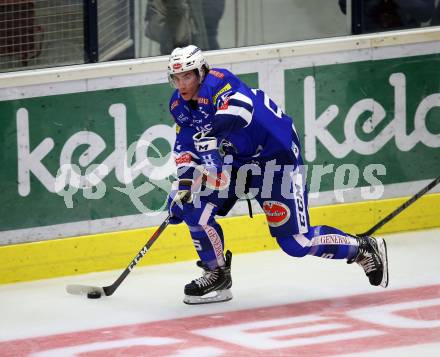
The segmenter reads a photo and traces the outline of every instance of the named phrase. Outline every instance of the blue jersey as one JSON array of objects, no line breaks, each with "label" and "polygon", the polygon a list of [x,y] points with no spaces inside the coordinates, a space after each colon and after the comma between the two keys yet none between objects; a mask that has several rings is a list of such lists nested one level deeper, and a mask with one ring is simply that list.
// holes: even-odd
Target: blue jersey
[{"label": "blue jersey", "polygon": [[[263,91],[248,88],[241,80],[225,69],[213,69],[207,75],[199,89],[197,102],[183,100],[177,90],[173,95],[170,102],[170,110],[177,124],[177,131],[175,149],[179,178],[192,178],[194,172],[193,167],[201,163],[193,142],[193,135],[201,131],[222,141],[223,151],[233,156],[233,165],[238,166],[248,163],[255,163],[263,167],[269,161],[275,160],[275,165],[285,165],[280,172],[273,173],[268,181],[265,174],[251,174],[248,187],[252,187],[254,196],[266,215],[271,235],[276,238],[279,245],[289,255],[299,257],[313,255],[326,258],[339,259],[346,258],[352,261],[359,250],[357,239],[348,234],[329,226],[310,226],[307,204],[307,193],[303,171],[299,166],[301,161],[299,140],[294,129],[292,119],[284,114],[269,98]],[[218,266],[223,259],[223,234],[220,226],[215,220],[215,214],[225,215],[237,199],[237,181],[231,178],[226,197],[215,191],[200,198],[198,206],[193,202],[193,209],[185,211],[177,205],[173,215],[188,224],[193,241],[197,243],[197,252],[201,260],[208,265]]]},{"label": "blue jersey", "polygon": [[199,89],[197,102],[193,101],[185,101],[176,89],[170,100],[170,111],[177,124],[176,142],[174,147],[179,178],[179,169],[198,164],[197,152],[194,147],[192,136],[196,133],[202,131],[207,132],[207,136],[216,136],[222,143],[222,147],[226,154],[230,154],[234,157],[233,165],[238,166],[247,163],[255,162],[259,163],[275,159],[280,164],[290,164],[297,163],[300,149],[298,138],[294,128],[292,119],[286,115],[276,105],[261,89],[251,89],[232,73],[225,69],[216,68],[209,71]]}]

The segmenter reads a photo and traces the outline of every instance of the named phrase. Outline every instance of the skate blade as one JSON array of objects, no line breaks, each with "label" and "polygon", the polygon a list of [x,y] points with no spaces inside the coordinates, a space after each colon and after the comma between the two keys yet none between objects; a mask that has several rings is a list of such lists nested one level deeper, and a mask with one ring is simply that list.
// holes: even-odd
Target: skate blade
[{"label": "skate blade", "polygon": [[384,239],[377,239],[378,251],[383,263],[383,275],[382,280],[380,284],[383,288],[387,287],[389,282],[388,267],[387,247]]},{"label": "skate blade", "polygon": [[222,302],[231,300],[233,296],[231,291],[228,289],[224,289],[226,290],[218,290],[207,294],[203,296],[195,296],[185,295],[183,302],[186,304],[190,305],[205,304],[211,303]]}]

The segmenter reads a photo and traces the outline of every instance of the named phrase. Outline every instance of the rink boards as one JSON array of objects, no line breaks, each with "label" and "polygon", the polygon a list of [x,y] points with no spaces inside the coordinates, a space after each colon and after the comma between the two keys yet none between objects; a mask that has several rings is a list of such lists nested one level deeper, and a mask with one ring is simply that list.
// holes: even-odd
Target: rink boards
[{"label": "rink boards", "polygon": [[[167,103],[171,90],[166,79],[166,57],[49,69],[0,75],[0,108],[4,139],[0,144],[3,188],[0,198],[0,283],[28,280],[124,267],[164,217],[163,206],[174,169],[170,152],[175,130],[168,113]],[[384,216],[438,175],[439,150],[440,144],[438,114],[440,103],[439,74],[440,30],[432,29],[392,32],[385,35],[366,35],[219,51],[206,55],[212,66],[226,67],[239,74],[250,86],[262,88],[293,117],[302,141],[305,159],[310,171],[310,198],[312,224],[330,224],[354,233],[368,229]],[[258,214],[251,222],[246,216],[246,205],[240,204],[232,213],[233,217],[222,219],[228,247],[237,253],[276,248],[275,241],[269,237],[264,217]],[[179,226],[168,229],[142,263],[153,264],[195,258],[187,229]],[[427,196],[384,228],[388,232],[439,226],[439,195],[435,193]],[[93,188],[80,186],[79,182],[63,182],[63,165],[78,165],[81,180],[91,180]],[[146,159],[150,165],[142,170],[135,170],[133,165]],[[142,140],[150,143],[145,154],[138,145]],[[127,164],[123,159],[128,155],[133,160]]]},{"label": "rink boards", "polygon": [[[21,244],[0,247],[0,283],[8,283],[100,271],[125,268],[155,231],[155,227],[141,229],[115,232]],[[366,231],[381,219],[405,202],[407,198],[399,198],[370,202],[343,204],[311,208],[310,212],[312,225],[323,224],[332,225],[351,233],[360,233]],[[275,239],[270,236],[264,214],[258,214],[251,218],[242,216],[219,219],[226,238],[226,248],[236,253],[245,253],[278,248]],[[138,265],[150,265],[197,259],[187,227],[181,224],[176,226],[169,226],[144,258]],[[440,194],[430,194],[425,196],[382,228],[379,233],[386,233],[438,227],[440,214]]]}]

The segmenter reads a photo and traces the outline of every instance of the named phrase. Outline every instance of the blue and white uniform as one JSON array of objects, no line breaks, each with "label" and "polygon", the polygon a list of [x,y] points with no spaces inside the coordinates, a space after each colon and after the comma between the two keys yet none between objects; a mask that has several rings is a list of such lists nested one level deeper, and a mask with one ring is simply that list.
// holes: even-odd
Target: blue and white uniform
[{"label": "blue and white uniform", "polygon": [[[207,136],[217,138],[223,152],[233,158],[232,165],[236,171],[245,165],[252,173],[248,188],[255,196],[266,215],[271,234],[286,253],[298,257],[309,255],[338,259],[351,258],[356,254],[358,244],[355,238],[337,229],[326,226],[310,226],[307,203],[307,192],[301,166],[300,142],[292,120],[261,90],[250,89],[241,80],[226,69],[213,68],[206,76],[199,89],[197,102],[184,100],[176,89],[170,100],[170,111],[177,125],[176,143],[174,148],[179,179],[193,178],[195,166],[203,163],[194,145],[193,136],[199,132],[204,132]],[[188,225],[195,246],[202,261],[212,267],[223,265],[223,232],[214,217],[235,195],[236,178],[233,174],[227,195],[220,195],[218,191],[201,197],[199,206],[185,212],[180,218]]]}]

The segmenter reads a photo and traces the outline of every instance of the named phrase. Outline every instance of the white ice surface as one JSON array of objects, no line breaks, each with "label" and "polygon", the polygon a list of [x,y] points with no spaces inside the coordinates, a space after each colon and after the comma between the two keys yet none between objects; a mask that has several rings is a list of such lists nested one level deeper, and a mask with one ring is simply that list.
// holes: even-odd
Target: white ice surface
[{"label": "white ice surface", "polygon": [[[23,283],[0,285],[0,342],[5,341],[116,326],[241,310],[260,307],[272,306],[382,291],[383,289],[370,286],[360,267],[347,265],[342,261],[324,260],[314,257],[307,257],[300,259],[290,257],[278,250],[247,254],[233,255],[232,266],[234,299],[230,302],[200,306],[189,306],[182,303],[184,284],[201,275],[194,262],[176,263],[136,268],[126,279],[113,296],[94,300],[67,294],[64,287],[68,284],[83,284],[101,286],[109,285],[118,277],[121,270]],[[440,229],[395,234],[384,236],[387,242],[390,265],[390,290],[440,284]],[[350,354],[350,356],[383,356],[397,353],[401,356],[417,355],[440,355],[440,343],[431,343],[387,350],[377,351],[372,354]]]}]

